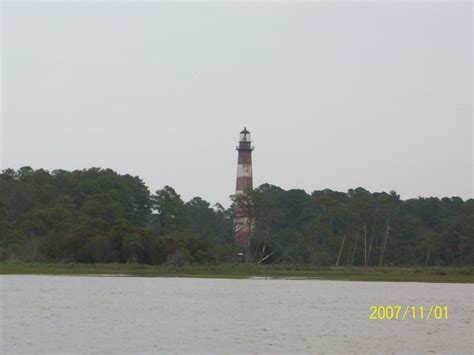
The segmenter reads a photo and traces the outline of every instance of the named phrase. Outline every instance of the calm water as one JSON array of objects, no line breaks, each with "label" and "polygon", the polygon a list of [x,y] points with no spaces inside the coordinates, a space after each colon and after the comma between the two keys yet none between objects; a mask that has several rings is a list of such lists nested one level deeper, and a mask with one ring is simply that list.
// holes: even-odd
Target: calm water
[{"label": "calm water", "polygon": [[[452,284],[349,282],[306,280],[224,280],[214,279],[40,276],[2,276],[0,280],[1,318],[0,353],[154,353],[158,352],[201,353],[258,353],[281,352],[287,353],[356,352],[404,352],[473,353],[473,297],[474,285]],[[449,320],[369,320],[369,305],[447,305],[449,309]]]}]

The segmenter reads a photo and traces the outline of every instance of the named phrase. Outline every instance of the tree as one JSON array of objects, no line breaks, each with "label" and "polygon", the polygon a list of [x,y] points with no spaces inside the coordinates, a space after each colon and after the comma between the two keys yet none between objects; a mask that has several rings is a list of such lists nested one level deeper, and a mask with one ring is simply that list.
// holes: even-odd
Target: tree
[{"label": "tree", "polygon": [[232,237],[232,228],[238,202],[240,211],[249,217],[242,220],[252,237],[246,248],[247,261],[259,263],[300,263],[316,265],[352,265],[368,266],[413,265],[474,265],[474,199],[464,201],[458,197],[402,199],[395,191],[372,193],[360,187],[343,192],[328,190],[314,191],[310,194],[298,189],[285,190],[270,184],[264,184],[251,191],[233,197],[233,205],[226,209],[218,204],[212,207],[202,198],[196,197],[185,203],[174,189],[168,185],[151,196],[148,188],[140,178],[129,175],[121,175],[110,169],[93,168],[73,171],[35,169],[24,167],[18,170],[6,169],[0,175],[0,260],[12,259],[69,262],[122,262],[156,264],[171,264],[228,262],[233,260],[237,250]]},{"label": "tree", "polygon": [[166,186],[162,189],[157,191],[152,197],[153,202],[152,206],[156,213],[154,216],[152,223],[161,235],[164,235],[174,230],[182,229],[185,224],[185,219],[186,219],[184,202],[182,200],[179,194],[170,186]]},{"label": "tree", "polygon": [[252,239],[254,234],[255,226],[255,202],[256,196],[254,191],[250,189],[246,189],[242,193],[235,195],[231,196],[233,202],[234,218],[234,230],[236,234],[240,229],[243,233],[242,234],[247,236],[248,239],[245,246],[244,245],[245,251],[245,262],[247,263],[251,261],[252,257],[250,251],[250,247]]}]

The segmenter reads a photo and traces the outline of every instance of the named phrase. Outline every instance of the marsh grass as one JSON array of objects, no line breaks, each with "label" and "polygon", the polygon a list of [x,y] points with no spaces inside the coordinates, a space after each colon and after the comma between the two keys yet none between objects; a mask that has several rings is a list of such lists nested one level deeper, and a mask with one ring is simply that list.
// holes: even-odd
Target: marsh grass
[{"label": "marsh grass", "polygon": [[369,267],[316,267],[305,265],[275,265],[231,264],[209,265],[189,265],[180,267],[170,266],[157,266],[138,264],[121,264],[117,263],[105,264],[44,263],[0,262],[0,275],[19,275],[23,274],[36,275],[82,275],[115,276],[168,277],[230,278],[237,279],[256,277],[281,278],[290,279],[294,278],[332,280],[367,281],[437,282],[442,283],[474,283],[474,267],[387,267],[383,268]]}]

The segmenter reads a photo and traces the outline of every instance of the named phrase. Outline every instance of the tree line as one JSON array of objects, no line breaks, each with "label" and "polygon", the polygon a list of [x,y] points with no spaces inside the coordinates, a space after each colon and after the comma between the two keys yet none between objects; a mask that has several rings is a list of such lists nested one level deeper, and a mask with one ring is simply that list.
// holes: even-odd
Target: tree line
[{"label": "tree line", "polygon": [[434,197],[403,200],[394,192],[372,193],[360,187],[343,193],[330,190],[315,191],[310,194],[298,189],[286,190],[270,184],[264,184],[242,195],[232,197],[232,204],[228,209],[219,204],[213,206],[198,196],[186,202],[168,185],[152,194],[141,178],[128,175],[121,175],[109,169],[94,168],[74,171],[33,169],[28,166],[17,170],[7,169],[0,174],[0,260],[13,260],[94,263],[107,263],[111,262],[180,265],[191,263],[219,263],[240,261],[239,250],[234,244],[232,236],[234,207],[237,202],[254,216],[255,234],[246,253],[248,262],[267,264],[283,263],[319,265],[383,266],[396,265],[474,265],[474,199],[464,200],[457,197],[439,199]]}]

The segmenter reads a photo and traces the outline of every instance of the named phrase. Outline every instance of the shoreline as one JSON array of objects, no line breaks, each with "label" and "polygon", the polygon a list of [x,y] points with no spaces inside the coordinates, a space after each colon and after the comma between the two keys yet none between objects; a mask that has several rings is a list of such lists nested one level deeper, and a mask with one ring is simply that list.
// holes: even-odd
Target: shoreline
[{"label": "shoreline", "polygon": [[460,283],[474,283],[474,267],[470,266],[464,267],[372,267],[318,267],[306,265],[269,265],[237,264],[171,266],[134,264],[78,264],[48,263],[0,262],[0,275],[46,275],[120,277],[177,277],[200,278],[251,279],[268,279],[305,280],[311,279],[324,280],[355,281],[396,282]]}]

